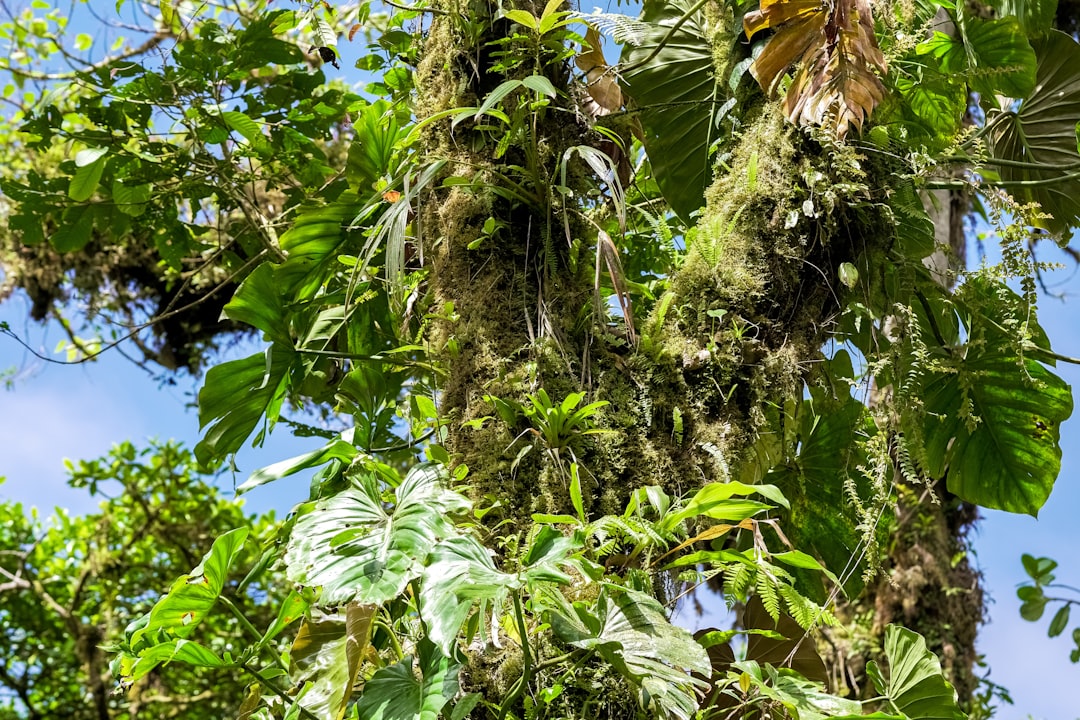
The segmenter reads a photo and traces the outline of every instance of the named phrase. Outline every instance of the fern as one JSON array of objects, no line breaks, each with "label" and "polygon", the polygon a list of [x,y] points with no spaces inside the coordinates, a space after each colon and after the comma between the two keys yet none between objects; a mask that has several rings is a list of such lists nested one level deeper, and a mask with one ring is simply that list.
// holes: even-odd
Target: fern
[{"label": "fern", "polygon": [[802,595],[789,584],[781,584],[778,589],[785,602],[787,611],[796,622],[806,630],[810,630],[819,625],[827,625],[834,626],[838,624],[837,620],[828,610]]},{"label": "fern", "polygon": [[723,586],[727,602],[731,607],[735,602],[745,600],[754,582],[756,570],[753,566],[741,563],[734,563],[723,570],[724,582]]},{"label": "fern", "polygon": [[759,571],[757,575],[756,590],[758,595],[761,600],[764,607],[775,622],[779,622],[780,612],[780,599],[776,585],[766,573]]}]

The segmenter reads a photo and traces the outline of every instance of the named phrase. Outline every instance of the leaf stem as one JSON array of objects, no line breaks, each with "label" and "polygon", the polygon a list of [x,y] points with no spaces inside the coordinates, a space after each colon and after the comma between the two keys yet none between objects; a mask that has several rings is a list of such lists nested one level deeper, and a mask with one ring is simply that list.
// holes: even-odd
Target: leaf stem
[{"label": "leaf stem", "polygon": [[515,618],[517,623],[522,653],[522,674],[517,680],[500,706],[499,720],[503,720],[511,707],[517,700],[531,680],[533,670],[531,653],[527,635],[527,629],[524,619],[520,596],[520,592],[513,594]]},{"label": "leaf stem", "polygon": [[279,697],[286,703],[290,705],[294,705],[299,708],[300,714],[309,720],[319,720],[321,719],[299,703],[295,698],[291,697],[275,685],[265,678],[256,670],[252,668],[246,663],[240,663],[240,667],[255,678],[261,686],[269,690]]}]

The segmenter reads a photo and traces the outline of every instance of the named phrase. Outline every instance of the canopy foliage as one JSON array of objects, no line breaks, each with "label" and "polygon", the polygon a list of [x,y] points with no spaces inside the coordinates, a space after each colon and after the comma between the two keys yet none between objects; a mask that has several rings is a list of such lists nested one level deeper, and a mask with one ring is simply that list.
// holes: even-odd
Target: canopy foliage
[{"label": "canopy foliage", "polygon": [[[1060,425],[1072,414],[1072,390],[1053,372],[1058,356],[1037,320],[1037,242],[1067,243],[1080,218],[1080,48],[1052,0],[983,3],[765,0],[648,0],[637,18],[549,1],[426,0],[417,4],[118,2],[142,34],[97,53],[92,35],[71,35],[71,19],[44,1],[6,18],[9,123],[3,127],[5,229],[0,241],[7,286],[29,293],[36,317],[63,317],[77,359],[130,339],[147,362],[206,371],[197,404],[204,435],[194,455],[211,468],[301,408],[321,417],[325,448],[256,471],[240,491],[303,474],[296,507],[249,577],[280,567],[292,587],[274,615],[242,622],[251,642],[225,649],[205,620],[233,579],[245,576],[254,544],[244,529],[222,531],[201,562],[174,562],[182,576],[117,645],[112,677],[130,692],[165,663],[249,674],[258,682],[239,708],[240,717],[478,718],[689,717],[932,718],[986,714],[975,698],[974,638],[983,602],[962,534],[979,506],[1037,515],[1061,470]],[[968,271],[936,224],[935,191],[949,203],[980,208],[1001,242],[1001,264]],[[670,609],[688,589],[709,582],[741,613],[737,629],[691,633],[669,622]],[[241,329],[261,335],[263,350],[221,362],[206,350]]]}]

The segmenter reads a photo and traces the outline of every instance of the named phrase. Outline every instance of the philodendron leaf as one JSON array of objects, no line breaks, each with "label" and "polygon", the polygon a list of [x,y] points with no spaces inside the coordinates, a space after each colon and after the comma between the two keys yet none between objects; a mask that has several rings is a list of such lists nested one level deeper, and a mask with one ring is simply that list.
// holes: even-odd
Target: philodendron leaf
[{"label": "philodendron leaf", "polygon": [[357,704],[358,716],[364,720],[436,720],[444,707],[457,693],[459,688],[458,677],[460,665],[441,653],[435,644],[425,639],[417,644],[419,673],[414,668],[414,658],[410,656],[398,663],[378,670],[364,685],[363,693]]},{"label": "philodendron leaf", "polygon": [[339,720],[343,717],[368,644],[376,606],[350,603],[331,615],[314,608],[312,614],[300,628],[290,650],[290,678],[297,686],[312,683],[299,701],[304,708],[320,719]]},{"label": "philodendron leaf", "polygon": [[[291,347],[276,342],[264,352],[242,359],[219,364],[209,370],[198,398],[200,425],[206,429],[204,437],[195,447],[196,456],[203,465],[213,465],[239,449],[251,435],[265,415],[268,425],[272,426],[276,421],[284,398],[288,372],[295,356]],[[261,441],[262,433],[258,433],[256,442]]]},{"label": "philodendron leaf", "polygon": [[199,565],[188,574],[180,576],[174,583],[169,592],[157,602],[149,614],[147,622],[133,632],[130,637],[130,648],[137,653],[151,643],[161,642],[167,638],[187,638],[205,617],[220,596],[230,569],[241,552],[249,531],[245,528],[237,528],[218,537]]},{"label": "philodendron leaf", "polygon": [[182,639],[172,641],[152,646],[140,652],[137,661],[122,675],[122,682],[129,683],[137,681],[160,665],[172,662],[178,662],[197,667],[229,667],[233,663],[226,662],[211,650],[197,643]]},{"label": "philodendron leaf", "polygon": [[989,0],[988,5],[997,11],[997,17],[1015,17],[1018,21],[1021,29],[1027,36],[1032,37],[1042,34],[1052,28],[1058,4],[1057,0]]},{"label": "philodendron leaf", "polygon": [[438,541],[456,534],[447,514],[465,509],[470,505],[465,498],[443,487],[438,473],[432,466],[421,465],[414,468],[395,490],[393,505],[385,503],[379,481],[372,475],[362,476],[359,485],[317,503],[312,510],[296,520],[285,556],[287,575],[291,581],[310,587],[323,587],[318,601],[321,606],[330,607],[354,600],[362,603],[381,604],[399,595],[408,583],[419,576],[429,553]]},{"label": "philodendron leaf", "polygon": [[423,575],[420,614],[428,629],[428,637],[439,646],[444,654],[451,655],[459,630],[476,603],[487,604],[495,615],[494,626],[508,592],[520,586],[521,582],[517,576],[499,571],[488,552],[476,539],[470,536],[460,536],[443,541],[432,551]]},{"label": "philodendron leaf", "polygon": [[556,635],[567,644],[584,649],[594,650],[626,678],[638,686],[642,703],[647,710],[680,720],[692,718],[698,707],[696,692],[708,686],[687,671],[706,677],[711,675],[711,664],[707,653],[686,630],[672,625],[667,619],[662,605],[649,595],[633,591],[604,588],[592,608],[580,602],[548,610],[547,617]]},{"label": "philodendron leaf", "polygon": [[966,720],[966,715],[958,708],[954,687],[944,678],[938,658],[927,649],[924,638],[918,634],[896,625],[890,625],[886,628],[884,647],[889,666],[887,679],[877,664],[872,661],[867,664],[867,672],[879,693],[886,696],[891,706],[900,714],[911,720]]},{"label": "philodendron leaf", "polygon": [[[947,476],[947,489],[965,500],[989,508],[1036,515],[1049,496],[1061,467],[1060,424],[1073,412],[1070,386],[1035,359],[1039,351],[1033,348],[1020,364],[1011,340],[1002,327],[1008,318],[975,316],[967,321],[971,341],[956,355],[956,372],[934,373],[924,387],[926,447],[931,477]],[[997,306],[976,302],[978,308],[1003,307],[1013,294],[1006,288],[971,279],[960,292],[981,297],[997,292]],[[1031,332],[1037,339],[1046,335],[1032,321]]]},{"label": "philodendron leaf", "polygon": [[1080,65],[1080,45],[1064,32],[1051,31],[1031,42],[1037,58],[1035,87],[1022,100],[1017,110],[1011,105],[996,117],[987,115],[996,131],[992,136],[993,155],[998,158],[1024,166],[1008,165],[1000,168],[1002,181],[1029,181],[1038,183],[1015,188],[1018,199],[1037,202],[1053,217],[1040,221],[1051,232],[1067,233],[1080,222],[1080,193],[1074,192],[1075,174],[1080,171],[1080,154],[1077,147],[1076,126],[1080,111],[1080,73],[1075,72]]},{"label": "philodendron leaf", "polygon": [[[711,179],[712,159],[708,150],[715,136],[710,109],[718,98],[712,50],[701,12],[696,13],[683,23],[682,18],[693,4],[690,0],[650,0],[643,5],[641,25],[650,29],[638,45],[627,45],[622,58],[625,69],[622,74],[627,92],[640,112],[639,116],[644,133],[644,142],[659,188],[675,212],[685,221],[704,204],[704,192]],[[674,25],[682,21],[679,31],[672,32]]]}]

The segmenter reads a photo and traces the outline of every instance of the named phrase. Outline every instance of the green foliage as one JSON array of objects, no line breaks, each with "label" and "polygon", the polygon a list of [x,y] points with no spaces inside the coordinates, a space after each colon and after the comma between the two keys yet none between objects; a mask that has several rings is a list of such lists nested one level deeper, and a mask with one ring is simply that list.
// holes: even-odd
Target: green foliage
[{"label": "green foliage", "polygon": [[1037,57],[1035,86],[1016,107],[1002,108],[988,117],[995,156],[1021,165],[1004,165],[1000,171],[1003,182],[1015,184],[1017,197],[1038,203],[1049,216],[1039,220],[1039,225],[1063,235],[1080,220],[1080,201],[1066,188],[1080,170],[1080,160],[1076,140],[1076,118],[1080,108],[1080,80],[1075,71],[1080,58],[1080,46],[1070,37],[1055,30],[1033,41]]},{"label": "green foliage", "polygon": [[[0,626],[7,640],[0,654],[0,684],[6,693],[0,712],[5,717],[60,715],[78,720],[125,715],[129,712],[171,713],[180,718],[202,717],[208,712],[228,714],[238,706],[245,693],[243,680],[200,670],[224,665],[219,656],[225,649],[251,643],[230,613],[212,602],[223,590],[238,611],[255,623],[272,620],[281,600],[279,578],[270,572],[242,589],[223,587],[224,565],[243,548],[232,541],[249,534],[263,538],[273,533],[273,517],[246,518],[238,504],[225,500],[198,472],[190,452],[174,444],[155,444],[141,450],[125,442],[100,459],[69,464],[69,485],[86,490],[101,501],[97,512],[78,518],[61,511],[43,520],[36,511],[11,502],[1,504],[0,569],[5,581],[0,584]],[[124,643],[124,627],[153,608],[152,623],[135,631],[144,638],[146,664],[173,661],[149,678],[142,672],[126,694],[117,694],[105,650]],[[190,566],[213,542],[213,548],[195,573],[174,582],[175,567]],[[186,641],[197,626],[213,640],[206,647]],[[169,589],[173,590],[155,607],[156,592]],[[245,550],[243,562],[252,562],[252,554]]]},{"label": "green foliage", "polygon": [[[863,1],[806,9],[795,3],[646,3],[640,19],[590,15],[584,44],[564,3],[484,5],[437,0],[411,9],[237,2],[225,10],[170,2],[158,5],[149,44],[62,75],[66,91],[19,101],[17,140],[5,135],[0,261],[33,297],[38,317],[65,314],[78,296],[124,328],[152,320],[162,336],[142,346],[145,358],[194,369],[222,331],[260,332],[264,351],[210,367],[199,395],[199,461],[209,468],[307,410],[327,446],[254,472],[240,490],[310,472],[310,491],[281,529],[253,526],[186,485],[155,500],[178,547],[151,557],[142,537],[100,550],[129,574],[105,635],[117,644],[116,674],[137,694],[157,677],[203,678],[210,669],[253,681],[246,695],[229,685],[212,709],[221,716],[408,719],[641,717],[962,718],[950,684],[920,635],[891,625],[883,638],[888,671],[868,665],[881,697],[865,702],[831,693],[815,644],[842,594],[854,599],[893,543],[890,508],[913,482],[938,482],[964,501],[1034,515],[1047,499],[1060,468],[1059,426],[1072,412],[1071,390],[1049,369],[1055,356],[1036,321],[1027,222],[1066,235],[1079,221],[1075,41],[1047,30],[1053,3],[998,3],[999,18],[979,18],[969,7],[918,3],[876,23]],[[960,186],[982,193],[1003,230],[1003,267],[947,286],[922,264],[939,242],[919,190]],[[67,18],[41,4],[5,24],[13,88],[48,79]],[[742,616],[740,628],[692,636],[670,622],[671,599],[710,579]],[[49,594],[84,570],[57,559],[56,538],[29,549],[32,523],[13,509],[7,535],[41,582],[6,590]],[[362,96],[325,79],[348,49],[337,33],[369,40],[356,67],[375,73]],[[1052,570],[1035,560],[1034,586],[1023,588],[1025,618],[1042,617]],[[626,41],[618,68],[603,62],[598,27]],[[969,90],[979,93],[987,122],[964,129]],[[28,635],[16,635],[10,668],[29,668]],[[88,544],[96,531],[63,517],[63,531]],[[68,624],[81,630],[94,608],[71,605]],[[1051,635],[1068,628],[1069,602],[1051,619]],[[944,170],[961,162],[979,170],[961,182]],[[162,560],[179,580],[137,570]],[[617,101],[616,74],[633,100],[624,114]],[[736,662],[732,640],[746,636],[746,657]],[[785,113],[769,96],[786,92]],[[155,604],[142,593],[169,589]]]},{"label": "green foliage", "polygon": [[[1049,496],[1060,467],[1059,424],[1072,414],[1072,398],[1068,385],[1037,360],[1038,348],[1032,348],[1031,357],[1021,358],[1022,371],[1018,371],[1017,352],[1009,345],[1008,314],[1001,312],[1006,303],[982,304],[987,295],[997,288],[973,278],[966,286],[961,297],[982,310],[963,319],[969,338],[964,357],[951,365],[955,372],[929,375],[924,382],[926,447],[931,459],[927,469],[934,477],[941,476],[948,465],[948,488],[960,497],[983,506],[1036,515]],[[1037,342],[1046,336],[1031,319],[1031,331]]]},{"label": "green foliage", "polygon": [[680,0],[671,3],[645,2],[640,21],[647,30],[624,50],[626,90],[640,110],[639,116],[644,134],[644,145],[651,159],[655,177],[661,191],[673,210],[686,220],[702,205],[704,192],[712,176],[711,144],[720,136],[717,130],[722,116],[722,97],[700,8],[685,22],[682,17],[696,5]]},{"label": "green foliage", "polygon": [[901,718],[950,719],[961,720],[967,716],[957,707],[954,689],[942,676],[940,663],[936,656],[926,649],[925,640],[917,634],[904,628],[893,625],[886,629],[885,642],[885,652],[889,662],[888,676],[875,664],[868,668],[868,672],[878,691],[887,697],[890,708]]},{"label": "green foliage", "polygon": [[[1020,586],[1017,590],[1017,595],[1022,602],[1019,611],[1020,616],[1027,621],[1036,622],[1042,618],[1048,605],[1059,605],[1047,627],[1047,635],[1052,638],[1063,634],[1070,624],[1072,606],[1080,603],[1080,594],[1075,587],[1055,582],[1056,578],[1053,572],[1057,567],[1057,562],[1047,557],[1036,558],[1025,553],[1021,558],[1024,569],[1031,581]],[[1072,663],[1080,663],[1080,627],[1073,629],[1072,636],[1075,645],[1069,656]],[[1055,593],[1069,593],[1063,597]],[[1048,589],[1052,594],[1048,595]]]}]

